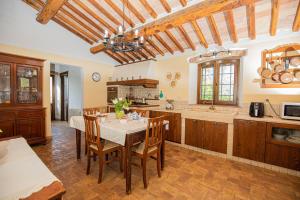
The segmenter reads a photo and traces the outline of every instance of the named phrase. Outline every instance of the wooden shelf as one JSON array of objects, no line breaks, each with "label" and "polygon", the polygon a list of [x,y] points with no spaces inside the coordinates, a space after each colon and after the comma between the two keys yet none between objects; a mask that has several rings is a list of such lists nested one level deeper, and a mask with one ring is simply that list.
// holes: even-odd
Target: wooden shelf
[{"label": "wooden shelf", "polygon": [[107,85],[118,85],[135,86],[142,86],[146,88],[156,88],[159,83],[159,81],[158,80],[148,79],[138,79],[134,80],[127,80],[115,81],[107,82]]}]

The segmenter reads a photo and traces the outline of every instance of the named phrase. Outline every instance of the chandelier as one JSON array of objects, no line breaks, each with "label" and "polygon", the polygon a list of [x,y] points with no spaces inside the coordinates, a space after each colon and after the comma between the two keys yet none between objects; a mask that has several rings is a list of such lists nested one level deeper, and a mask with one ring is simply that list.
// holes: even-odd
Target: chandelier
[{"label": "chandelier", "polygon": [[103,45],[104,45],[106,49],[111,50],[114,52],[128,52],[137,51],[141,49],[144,45],[144,38],[143,36],[139,36],[139,32],[136,28],[133,35],[133,39],[127,38],[126,38],[124,34],[126,30],[125,29],[124,23],[125,9],[125,4],[123,1],[123,14],[122,25],[120,25],[117,29],[117,34],[111,37],[110,38],[108,30],[105,30],[104,34],[104,38]]}]

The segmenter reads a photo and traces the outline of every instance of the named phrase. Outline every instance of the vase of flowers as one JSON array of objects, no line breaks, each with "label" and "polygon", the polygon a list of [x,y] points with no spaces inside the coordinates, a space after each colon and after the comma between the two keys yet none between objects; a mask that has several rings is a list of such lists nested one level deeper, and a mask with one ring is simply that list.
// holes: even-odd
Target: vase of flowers
[{"label": "vase of flowers", "polygon": [[123,100],[122,98],[117,98],[112,101],[114,105],[116,116],[117,119],[120,119],[124,117],[125,115],[125,114],[124,110],[129,110],[129,106],[131,105],[131,102],[126,99]]}]

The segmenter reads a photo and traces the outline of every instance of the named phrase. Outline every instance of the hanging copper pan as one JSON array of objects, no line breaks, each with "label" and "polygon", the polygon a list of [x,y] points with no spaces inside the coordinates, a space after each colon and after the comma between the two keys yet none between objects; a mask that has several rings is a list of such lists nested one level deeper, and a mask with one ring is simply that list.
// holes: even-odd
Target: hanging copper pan
[{"label": "hanging copper pan", "polygon": [[271,76],[271,79],[275,82],[279,82],[280,74],[276,72],[273,72]]}]

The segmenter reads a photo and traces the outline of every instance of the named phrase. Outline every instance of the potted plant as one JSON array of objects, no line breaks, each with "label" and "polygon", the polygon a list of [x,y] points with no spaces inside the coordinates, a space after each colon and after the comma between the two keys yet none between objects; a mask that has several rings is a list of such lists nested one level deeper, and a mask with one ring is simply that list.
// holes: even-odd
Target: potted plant
[{"label": "potted plant", "polygon": [[129,106],[131,105],[131,101],[129,101],[126,99],[123,100],[122,98],[117,98],[112,101],[114,105],[116,116],[117,119],[121,119],[125,114],[124,110],[129,110]]}]

